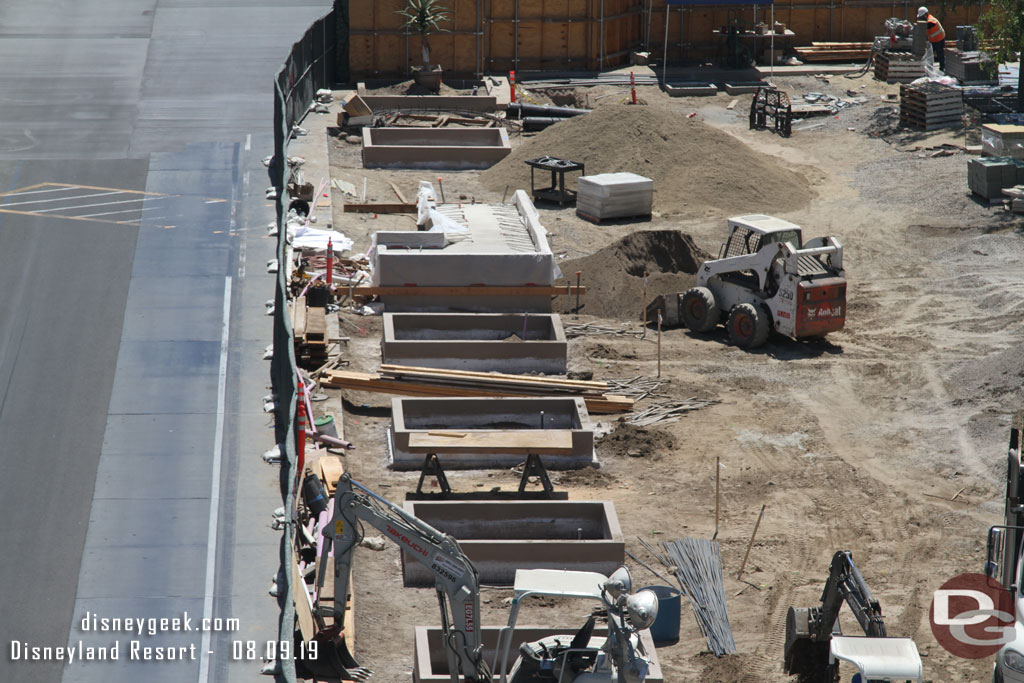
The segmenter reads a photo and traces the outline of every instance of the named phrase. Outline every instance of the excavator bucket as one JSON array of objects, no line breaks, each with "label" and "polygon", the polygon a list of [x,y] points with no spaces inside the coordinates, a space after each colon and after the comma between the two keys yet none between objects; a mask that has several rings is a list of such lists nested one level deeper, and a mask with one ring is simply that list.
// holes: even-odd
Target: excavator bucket
[{"label": "excavator bucket", "polygon": [[296,660],[298,670],[304,664],[306,671],[296,671],[301,675],[343,681],[365,681],[374,673],[369,669],[360,666],[348,649],[340,626],[332,626],[317,632],[313,639],[317,646],[317,657],[313,658]]},{"label": "excavator bucket", "polygon": [[831,683],[835,675],[829,672],[830,648],[828,641],[819,642],[812,639],[809,621],[812,608],[798,608],[790,607],[787,613],[786,628],[786,638],[784,654],[784,669],[787,674],[800,676],[799,683]]}]

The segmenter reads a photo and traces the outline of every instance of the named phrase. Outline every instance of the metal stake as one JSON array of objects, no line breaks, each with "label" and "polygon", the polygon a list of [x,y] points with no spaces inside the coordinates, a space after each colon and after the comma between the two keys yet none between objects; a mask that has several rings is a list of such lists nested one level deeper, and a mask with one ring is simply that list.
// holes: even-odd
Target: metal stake
[{"label": "metal stake", "polygon": [[740,580],[745,568],[749,555],[753,543],[761,521],[763,518],[766,506],[763,504],[751,537],[748,543],[743,561],[737,576],[737,580]]}]

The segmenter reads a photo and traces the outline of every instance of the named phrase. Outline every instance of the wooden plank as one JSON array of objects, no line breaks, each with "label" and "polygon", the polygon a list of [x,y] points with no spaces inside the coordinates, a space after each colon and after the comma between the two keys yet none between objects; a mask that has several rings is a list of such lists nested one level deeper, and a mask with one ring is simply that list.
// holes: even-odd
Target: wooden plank
[{"label": "wooden plank", "polygon": [[398,187],[394,182],[389,181],[389,183],[400,203],[404,205],[410,204]]},{"label": "wooden plank", "polygon": [[435,432],[412,432],[409,436],[409,449],[422,452],[434,452],[440,450],[451,452],[470,452],[540,454],[568,454],[573,452],[572,430],[536,430],[510,430],[451,432],[447,433]]},{"label": "wooden plank", "polygon": [[316,632],[315,624],[312,612],[311,600],[305,583],[302,577],[297,563],[292,562],[292,595],[295,608],[296,619],[304,642],[308,642],[312,639]]},{"label": "wooden plank", "polygon": [[292,319],[293,337],[298,342],[304,338],[306,330],[307,311],[306,302],[306,297],[302,296],[294,300],[293,304]]},{"label": "wooden plank", "polygon": [[407,366],[392,364],[381,364],[382,374],[402,374],[424,376],[457,377],[468,378],[485,382],[505,382],[539,384],[550,386],[568,387],[582,390],[605,391],[608,387],[606,382],[563,379],[562,378],[473,371],[440,369],[415,366]]},{"label": "wooden plank", "polygon": [[329,495],[334,495],[337,483],[345,471],[343,461],[341,456],[330,454],[326,454],[319,457],[318,464],[320,470],[319,475],[325,486]]},{"label": "wooden plank", "polygon": [[326,334],[327,330],[326,317],[326,309],[321,307],[310,307],[306,309],[305,324],[305,334],[304,336],[306,344],[318,342],[322,344],[326,344]]},{"label": "wooden plank", "polygon": [[[465,386],[459,387],[446,387],[442,385],[382,378],[379,374],[362,373],[350,371],[329,371],[321,382],[322,387],[400,395],[430,397],[495,397],[518,396],[537,396],[539,392],[518,388],[510,388],[502,390],[495,388],[484,389]],[[635,403],[632,398],[611,394],[582,396],[589,412],[599,414],[627,412],[632,409]]]},{"label": "wooden plank", "polygon": [[545,286],[526,285],[520,286],[488,286],[482,285],[472,286],[423,286],[407,285],[405,286],[362,286],[353,288],[353,296],[371,297],[376,296],[542,296],[574,295],[578,292],[585,295],[586,286],[565,285]]},{"label": "wooden plank", "polygon": [[407,213],[416,213],[417,209],[416,204],[406,203],[387,203],[357,204],[345,203],[343,212],[354,213],[377,213],[384,214]]}]

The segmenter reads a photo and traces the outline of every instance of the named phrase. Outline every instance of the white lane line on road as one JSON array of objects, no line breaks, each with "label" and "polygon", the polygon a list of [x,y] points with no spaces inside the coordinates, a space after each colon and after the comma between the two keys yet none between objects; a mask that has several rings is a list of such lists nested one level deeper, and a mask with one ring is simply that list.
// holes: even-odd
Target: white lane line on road
[{"label": "white lane line on road", "polygon": [[251,134],[247,134],[244,148],[246,152],[251,150]]},{"label": "white lane line on road", "polygon": [[52,198],[19,202],[7,203],[0,205],[4,207],[16,206],[20,206],[28,204],[49,203],[69,201],[80,199],[91,199],[97,197],[118,194],[126,194],[119,191],[114,191],[110,192],[92,193],[85,195],[81,195],[70,197],[66,197]]},{"label": "white lane line on road", "polygon": [[[203,615],[208,624],[213,615],[217,543],[219,517],[220,488],[226,403],[226,387],[232,282],[232,277],[225,277],[220,359],[218,373],[217,406],[215,428],[211,484]],[[198,683],[208,683],[210,670],[210,646],[212,633],[204,630],[202,639]]]}]

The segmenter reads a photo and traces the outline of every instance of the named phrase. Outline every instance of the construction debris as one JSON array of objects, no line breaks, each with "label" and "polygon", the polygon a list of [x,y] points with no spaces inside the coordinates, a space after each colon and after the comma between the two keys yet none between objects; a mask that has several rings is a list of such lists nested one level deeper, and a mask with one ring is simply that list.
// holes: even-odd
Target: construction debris
[{"label": "construction debris", "polygon": [[694,396],[683,401],[669,401],[657,403],[640,412],[621,418],[621,421],[640,426],[648,426],[656,424],[674,422],[688,412],[721,403],[718,399],[699,399]]}]

